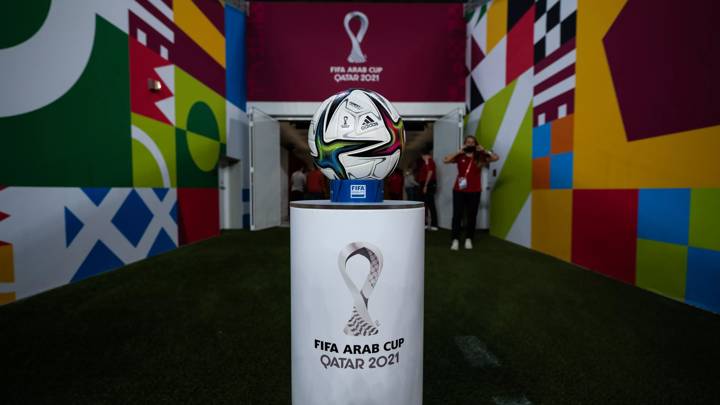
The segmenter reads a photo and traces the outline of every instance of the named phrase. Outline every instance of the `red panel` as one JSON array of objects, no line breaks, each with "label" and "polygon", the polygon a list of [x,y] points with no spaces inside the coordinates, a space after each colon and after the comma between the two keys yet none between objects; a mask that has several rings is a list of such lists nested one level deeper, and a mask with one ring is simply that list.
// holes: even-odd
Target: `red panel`
[{"label": "red panel", "polygon": [[[157,107],[154,103],[172,96],[172,94],[167,84],[163,82],[155,71],[155,68],[167,65],[170,65],[170,63],[132,38],[129,38],[130,82],[131,110],[133,112],[168,124],[173,125],[168,119]],[[162,82],[162,86],[161,90],[157,92],[153,92],[148,89],[148,79],[158,80]]]},{"label": "red panel", "polygon": [[219,192],[217,188],[178,188],[178,215],[179,237],[180,246],[212,237],[218,236],[220,232],[219,225],[220,221],[219,216]]},{"label": "red panel", "polygon": [[[251,2],[247,28],[247,73],[248,101],[321,101],[333,94],[348,88],[364,88],[378,92],[393,102],[465,102],[466,52],[466,29],[462,4],[418,3],[367,3],[345,2],[320,3],[304,2]],[[363,13],[368,19],[367,31],[359,43],[359,51],[367,57],[365,63],[352,63],[348,61],[353,45],[352,38],[356,38],[361,26],[359,17],[349,20],[350,34],[345,29],[345,18],[355,11]],[[351,75],[343,76],[340,67],[347,73],[350,69],[358,71],[356,78]],[[529,47],[532,52],[532,38]]]},{"label": "red panel", "polygon": [[534,51],[533,40],[533,34],[535,10],[535,5],[529,9],[508,34],[507,45],[506,78],[506,83],[509,84],[521,74],[533,66]]},{"label": "red panel", "polygon": [[635,284],[638,190],[573,190],[572,239],[572,262],[626,283]]}]

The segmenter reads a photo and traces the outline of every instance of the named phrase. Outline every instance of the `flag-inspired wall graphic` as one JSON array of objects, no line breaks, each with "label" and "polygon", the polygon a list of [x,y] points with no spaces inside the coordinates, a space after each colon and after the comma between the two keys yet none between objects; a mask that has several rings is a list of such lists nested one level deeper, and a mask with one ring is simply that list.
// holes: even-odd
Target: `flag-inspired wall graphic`
[{"label": "flag-inspired wall graphic", "polygon": [[[709,67],[720,66],[718,43],[698,45],[693,33],[710,31],[718,6],[710,0],[680,6],[668,1],[618,0],[600,1],[554,0],[521,1],[493,0],[467,14],[467,133],[476,135],[482,144],[499,152],[502,159],[490,167],[499,172],[491,200],[491,233],[588,268],[601,274],[716,312],[720,312],[720,215],[714,207],[720,206],[720,163],[715,156],[720,147],[720,129],[713,103],[694,90],[718,83]],[[711,48],[698,52],[681,45],[669,52],[666,44],[678,42]],[[667,72],[680,65],[687,72],[670,80]],[[532,42],[528,45],[524,23],[532,19]],[[639,66],[632,54],[639,49],[645,53]],[[532,53],[532,69],[516,73],[528,64],[528,52]],[[523,98],[531,99],[526,109],[517,107]],[[681,98],[682,109],[674,108]],[[666,21],[674,21],[671,30]],[[661,85],[671,80],[671,87]]]},{"label": "flag-inspired wall graphic", "polygon": [[[244,13],[214,0],[81,0],[72,2],[50,0],[27,3],[11,2],[0,7],[2,14],[12,16],[0,37],[0,90],[16,97],[0,99],[0,184],[10,186],[0,191],[0,304],[74,281],[219,233],[217,170],[221,154],[225,153],[230,121],[235,129],[243,123],[245,93],[243,79],[227,76],[226,67],[236,76],[244,64],[244,23]],[[159,91],[149,91],[148,80],[159,82]],[[226,42],[226,33],[234,37]]]}]

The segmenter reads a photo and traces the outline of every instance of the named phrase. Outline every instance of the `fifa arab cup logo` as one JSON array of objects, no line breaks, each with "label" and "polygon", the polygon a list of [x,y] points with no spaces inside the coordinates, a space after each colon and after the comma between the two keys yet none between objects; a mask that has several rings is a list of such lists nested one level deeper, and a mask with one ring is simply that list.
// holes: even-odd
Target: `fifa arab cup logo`
[{"label": "fifa arab cup logo", "polygon": [[[368,28],[369,22],[368,17],[363,13],[359,11],[353,11],[346,14],[344,18],[344,27],[351,41],[352,46],[351,51],[347,59],[351,63],[365,63],[367,59],[365,54],[363,54],[360,44],[363,40]],[[350,28],[350,23],[354,18],[358,18],[360,21],[360,27],[356,35]]]},{"label": "fifa arab cup logo", "polygon": [[[370,244],[363,242],[353,242],[348,245],[341,251],[338,259],[339,269],[345,283],[353,299],[353,307],[351,316],[343,330],[346,335],[353,336],[368,336],[378,334],[379,323],[372,320],[368,311],[368,303],[382,270],[383,259],[380,250],[376,247]],[[351,279],[347,270],[347,264],[348,260],[357,254],[366,258],[369,264],[369,272],[361,289],[358,288]]]}]

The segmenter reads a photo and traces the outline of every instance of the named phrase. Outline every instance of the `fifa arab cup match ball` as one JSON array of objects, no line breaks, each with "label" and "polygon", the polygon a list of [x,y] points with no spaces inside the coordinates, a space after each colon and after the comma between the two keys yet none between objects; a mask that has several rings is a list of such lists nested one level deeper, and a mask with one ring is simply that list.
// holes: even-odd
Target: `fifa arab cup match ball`
[{"label": "fifa arab cup match ball", "polygon": [[396,109],[381,95],[370,90],[352,89],[335,94],[324,101],[313,117],[309,128],[308,139],[311,154],[317,167],[330,179],[369,179],[382,180],[394,171],[399,162],[405,140],[405,133],[402,120]]}]

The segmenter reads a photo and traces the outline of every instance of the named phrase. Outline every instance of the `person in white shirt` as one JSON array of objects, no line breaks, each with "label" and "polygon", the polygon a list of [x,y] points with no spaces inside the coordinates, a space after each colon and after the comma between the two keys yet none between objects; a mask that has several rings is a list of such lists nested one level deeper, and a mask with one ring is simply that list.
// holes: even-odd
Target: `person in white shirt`
[{"label": "person in white shirt", "polygon": [[290,200],[293,201],[302,200],[304,195],[306,183],[305,166],[299,168],[299,169],[292,173],[291,178],[291,189]]}]

